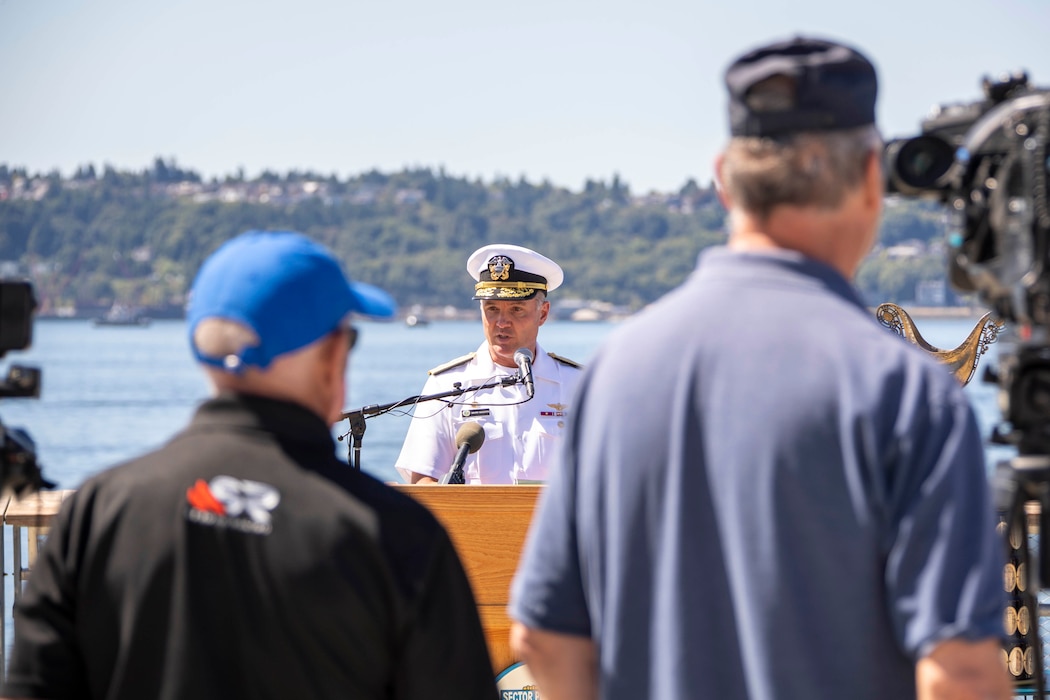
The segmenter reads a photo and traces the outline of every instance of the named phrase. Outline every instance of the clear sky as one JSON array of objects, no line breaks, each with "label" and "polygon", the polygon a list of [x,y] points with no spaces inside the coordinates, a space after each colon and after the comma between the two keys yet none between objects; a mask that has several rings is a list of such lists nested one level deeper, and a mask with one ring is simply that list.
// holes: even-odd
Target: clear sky
[{"label": "clear sky", "polygon": [[880,77],[879,120],[886,137],[916,133],[921,119],[935,103],[976,100],[982,75],[1026,69],[1037,85],[1050,86],[1050,0],[884,0],[862,3],[845,0],[531,0],[522,3],[497,0],[178,0],[0,0],[0,162],[38,172],[56,168],[68,176],[82,163],[141,171],[159,156],[209,177],[243,172],[310,170],[343,178],[375,168],[388,172],[407,167],[441,167],[455,176],[544,180],[578,191],[588,178],[610,180],[615,173],[636,193],[677,190],[689,177],[708,184],[712,160],[726,138],[723,72],[729,60],[759,43],[801,33],[847,40],[873,58]]}]

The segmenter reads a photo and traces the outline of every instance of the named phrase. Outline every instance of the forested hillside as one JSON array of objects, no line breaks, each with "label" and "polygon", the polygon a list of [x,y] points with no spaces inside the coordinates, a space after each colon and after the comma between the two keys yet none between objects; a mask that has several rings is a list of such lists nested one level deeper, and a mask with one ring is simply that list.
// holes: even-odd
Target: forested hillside
[{"label": "forested hillside", "polygon": [[[487,243],[506,242],[532,247],[557,260],[565,269],[566,281],[553,300],[599,300],[631,311],[644,306],[683,281],[701,248],[724,241],[724,212],[712,189],[690,181],[675,193],[638,195],[618,180],[588,182],[581,192],[523,180],[473,181],[426,168],[392,173],[370,172],[346,179],[306,172],[268,173],[249,180],[241,174],[207,182],[191,170],[157,159],[151,168],[137,172],[82,167],[73,177],[34,173],[0,164],[0,254],[5,274],[31,277],[44,313],[104,308],[114,303],[178,312],[200,262],[225,240],[247,229],[293,229],[324,242],[337,252],[353,277],[388,288],[402,305],[470,307],[471,282],[464,267],[468,253]],[[886,211],[879,244],[857,278],[869,302],[930,303],[923,295],[941,288],[945,270],[940,212],[933,205],[892,201]]]}]

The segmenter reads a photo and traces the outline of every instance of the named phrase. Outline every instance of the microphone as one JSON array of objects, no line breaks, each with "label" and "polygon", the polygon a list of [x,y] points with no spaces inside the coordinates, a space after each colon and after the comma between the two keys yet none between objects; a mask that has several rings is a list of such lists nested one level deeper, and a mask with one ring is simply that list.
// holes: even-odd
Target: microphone
[{"label": "microphone", "polygon": [[534,360],[534,354],[528,349],[523,347],[518,349],[514,354],[513,358],[518,367],[529,398],[531,399],[534,395],[534,385],[532,369],[532,363]]},{"label": "microphone", "polygon": [[457,432],[455,440],[458,450],[450,470],[444,483],[453,484],[464,484],[463,468],[467,455],[476,453],[481,447],[485,439],[484,428],[478,422],[469,422],[462,425]]}]

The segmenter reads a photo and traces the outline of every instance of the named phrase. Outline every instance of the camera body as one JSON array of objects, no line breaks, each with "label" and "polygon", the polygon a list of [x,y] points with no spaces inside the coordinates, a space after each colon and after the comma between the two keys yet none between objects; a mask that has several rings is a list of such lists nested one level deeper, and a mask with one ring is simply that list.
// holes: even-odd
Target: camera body
[{"label": "camera body", "polygon": [[[32,344],[33,314],[37,305],[32,285],[26,281],[0,280],[0,358],[9,351],[26,349]],[[5,380],[0,381],[0,397],[40,397],[41,374],[38,369],[12,365]]]},{"label": "camera body", "polygon": [[[20,428],[8,427],[0,422],[0,490],[10,489],[17,493],[52,487],[51,483],[44,479],[37,462],[35,444],[27,432]],[[32,285],[26,281],[0,280],[0,357],[12,350],[21,350],[29,347],[32,341],[33,315],[37,305]],[[42,377],[40,369],[14,365],[9,368],[7,377],[0,382],[0,397],[39,397]]]},{"label": "camera body", "polygon": [[32,341],[33,315],[37,305],[32,285],[27,281],[0,280],[0,358],[10,350],[20,350],[29,347]]},{"label": "camera body", "polygon": [[1050,327],[1050,188],[1050,164],[1047,146],[1050,135],[1050,89],[1032,88],[1025,73],[983,80],[984,98],[973,102],[941,106],[922,122],[921,135],[889,141],[884,151],[887,193],[936,199],[946,204],[950,215],[949,250],[949,277],[953,286],[963,292],[975,292],[1000,319],[1040,329],[1038,335],[1045,335]]},{"label": "camera body", "polygon": [[1000,340],[1000,363],[991,380],[998,383],[1004,424],[997,428],[992,440],[1017,446],[1021,455],[1050,455],[1050,181],[1050,89],[1031,87],[1026,73],[982,80],[984,98],[973,102],[940,106],[923,121],[920,135],[888,141],[884,153],[887,194],[937,199],[946,205],[949,218],[948,278],[954,287],[963,292],[975,292],[998,318],[1009,323]]}]

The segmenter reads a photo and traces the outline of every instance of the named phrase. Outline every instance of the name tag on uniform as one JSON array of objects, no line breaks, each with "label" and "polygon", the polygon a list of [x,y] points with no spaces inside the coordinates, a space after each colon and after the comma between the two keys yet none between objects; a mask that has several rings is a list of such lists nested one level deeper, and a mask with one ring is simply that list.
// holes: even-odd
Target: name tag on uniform
[{"label": "name tag on uniform", "polygon": [[461,417],[466,418],[481,416],[489,416],[491,411],[487,408],[475,408],[473,409],[463,409],[461,412]]}]

